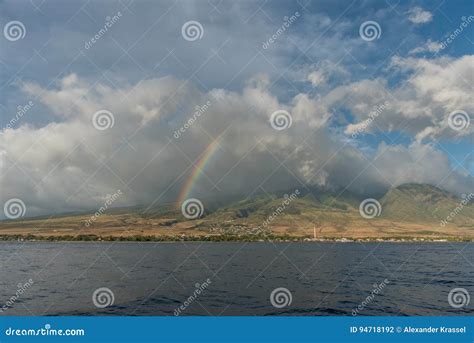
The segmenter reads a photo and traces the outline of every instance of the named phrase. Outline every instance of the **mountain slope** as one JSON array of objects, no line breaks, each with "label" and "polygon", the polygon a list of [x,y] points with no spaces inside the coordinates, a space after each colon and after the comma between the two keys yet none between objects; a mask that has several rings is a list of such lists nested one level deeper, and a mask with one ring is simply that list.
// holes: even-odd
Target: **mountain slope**
[{"label": "mountain slope", "polygon": [[381,214],[385,218],[401,221],[439,223],[443,220],[450,218],[449,223],[465,226],[474,224],[474,206],[468,200],[469,194],[465,200],[466,204],[463,206],[463,199],[454,197],[454,196],[434,186],[421,184],[405,184],[389,190],[385,196],[380,201],[383,209]]},{"label": "mountain slope", "polygon": [[[331,239],[341,238],[364,239],[404,239],[425,238],[429,239],[474,240],[474,206],[468,201],[456,197],[434,186],[415,184],[406,184],[389,190],[379,201],[381,206],[381,215],[366,219],[359,211],[359,204],[364,200],[349,192],[329,191],[313,187],[270,194],[260,194],[240,201],[204,203],[203,215],[197,219],[191,220],[184,217],[179,206],[172,204],[149,209],[142,206],[109,210],[91,220],[93,213],[37,218],[0,222],[0,236],[45,237],[49,239],[75,239],[79,237],[107,239],[141,240],[170,239],[200,239],[212,237],[223,237],[227,240],[273,237]],[[474,202],[474,193],[467,196]]]}]

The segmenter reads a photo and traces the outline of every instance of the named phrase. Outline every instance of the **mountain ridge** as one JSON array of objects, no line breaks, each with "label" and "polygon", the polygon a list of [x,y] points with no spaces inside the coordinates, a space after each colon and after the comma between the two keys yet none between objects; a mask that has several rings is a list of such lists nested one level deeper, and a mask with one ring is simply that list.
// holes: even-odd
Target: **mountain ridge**
[{"label": "mountain ridge", "polygon": [[[459,198],[448,192],[432,185],[408,183],[390,189],[379,199],[365,199],[353,193],[335,190],[331,191],[323,190],[319,187],[303,187],[296,189],[261,194],[225,204],[215,204],[202,208],[201,215],[194,219],[184,216],[179,207],[174,204],[149,209],[139,206],[123,208],[111,208],[92,220],[93,213],[4,221],[0,223],[0,236],[59,237],[85,235],[100,237],[148,237],[161,238],[226,236],[227,237],[288,237],[298,239],[338,239],[342,238],[361,239],[366,238],[375,239],[380,238],[384,239],[397,237],[420,238],[474,239],[474,207],[471,201],[474,197],[470,192],[466,199]],[[368,201],[368,208],[362,207]]]}]

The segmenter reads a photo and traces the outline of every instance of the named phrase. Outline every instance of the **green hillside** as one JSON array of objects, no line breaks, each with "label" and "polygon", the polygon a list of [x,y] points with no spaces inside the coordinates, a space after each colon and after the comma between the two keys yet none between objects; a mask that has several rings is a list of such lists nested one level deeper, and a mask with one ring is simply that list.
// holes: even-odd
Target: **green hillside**
[{"label": "green hillside", "polygon": [[399,221],[424,222],[439,222],[449,217],[451,223],[461,225],[474,225],[474,210],[473,199],[465,205],[462,204],[463,199],[455,197],[447,192],[431,185],[417,184],[405,184],[389,190],[385,196],[380,201],[382,208],[382,217],[386,218],[395,219]]},{"label": "green hillside", "polygon": [[222,240],[261,239],[267,237],[282,237],[286,239],[398,239],[461,240],[474,241],[474,195],[470,192],[464,200],[434,186],[419,184],[405,184],[389,190],[379,200],[381,211],[372,217],[362,216],[358,207],[365,198],[347,192],[326,190],[314,187],[289,190],[285,192],[263,193],[235,201],[230,199],[211,202],[203,200],[204,209],[200,218],[190,219],[183,216],[179,204],[167,204],[150,208],[142,206],[110,209],[91,221],[92,212],[4,221],[0,222],[0,237],[22,237],[58,240],[92,239],[149,240],[211,239]]}]

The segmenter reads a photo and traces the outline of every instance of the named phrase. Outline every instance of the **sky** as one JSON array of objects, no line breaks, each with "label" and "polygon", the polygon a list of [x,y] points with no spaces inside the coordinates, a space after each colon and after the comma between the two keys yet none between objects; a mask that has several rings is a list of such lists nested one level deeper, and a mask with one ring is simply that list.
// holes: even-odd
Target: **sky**
[{"label": "sky", "polygon": [[264,192],[314,186],[335,190],[345,189],[363,196],[378,195],[393,187],[410,182],[431,184],[461,196],[474,190],[474,159],[473,152],[474,4],[470,1],[213,1],[79,1],[0,1],[1,46],[0,53],[0,126],[0,203],[20,198],[27,216],[97,208],[120,190],[114,206],[142,205],[150,206],[196,198],[204,202],[231,196],[247,197]]}]

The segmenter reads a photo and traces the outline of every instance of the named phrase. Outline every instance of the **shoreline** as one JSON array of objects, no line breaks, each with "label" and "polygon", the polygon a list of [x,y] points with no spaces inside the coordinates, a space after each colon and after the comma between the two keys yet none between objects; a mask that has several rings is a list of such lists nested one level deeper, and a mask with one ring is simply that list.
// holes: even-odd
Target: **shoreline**
[{"label": "shoreline", "polygon": [[183,237],[173,236],[130,236],[128,237],[114,236],[81,235],[77,236],[45,236],[23,235],[0,235],[0,242],[27,242],[31,243],[44,242],[55,242],[59,243],[64,242],[123,243],[172,243],[187,242],[218,243],[227,242],[231,243],[244,242],[266,243],[270,242],[277,243],[289,242],[308,243],[464,243],[474,242],[474,239],[449,237],[438,237],[434,238],[428,237],[413,237],[371,238],[372,237],[360,238],[324,237],[318,238],[300,237],[278,236],[274,235],[270,236],[190,236]]}]

